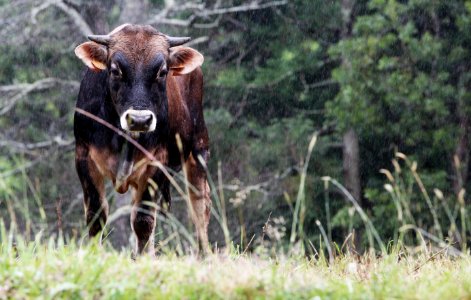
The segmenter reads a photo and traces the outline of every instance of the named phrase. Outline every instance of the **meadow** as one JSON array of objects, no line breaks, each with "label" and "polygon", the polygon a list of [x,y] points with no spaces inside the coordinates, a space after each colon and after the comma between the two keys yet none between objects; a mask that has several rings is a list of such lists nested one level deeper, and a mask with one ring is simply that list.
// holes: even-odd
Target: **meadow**
[{"label": "meadow", "polygon": [[[466,240],[466,231],[457,231],[456,224],[468,214],[450,213],[449,227],[438,223],[429,231],[419,228],[410,210],[410,196],[402,185],[403,176],[415,174],[415,184],[422,187],[422,196],[430,200],[429,214],[433,217],[440,209],[430,197],[417,172],[417,164],[402,153],[395,154],[407,168],[399,168],[393,173],[383,169],[388,182],[385,186],[397,208],[396,220],[400,226],[394,239],[385,242],[367,215],[347,190],[337,181],[329,177],[319,179],[336,187],[344,193],[354,211],[363,221],[362,228],[356,229],[365,233],[365,249],[356,249],[350,234],[341,245],[331,240],[318,220],[319,239],[314,241],[307,238],[302,225],[306,206],[304,194],[307,170],[317,138],[314,134],[309,145],[303,170],[300,177],[297,197],[293,207],[290,242],[285,238],[277,241],[270,237],[270,216],[258,237],[253,237],[247,245],[234,243],[228,226],[223,193],[219,194],[223,189],[209,176],[213,199],[213,222],[218,224],[227,241],[224,248],[212,243],[213,253],[204,256],[195,252],[196,243],[190,229],[170,214],[166,217],[159,216],[160,223],[156,230],[157,244],[155,257],[146,255],[135,258],[130,248],[117,249],[111,244],[110,231],[106,231],[98,238],[90,240],[84,231],[74,236],[57,231],[40,230],[29,236],[24,236],[16,223],[0,223],[0,299],[298,299],[469,299],[471,295],[471,257],[465,243],[453,242],[450,237],[459,236],[458,240]],[[184,179],[180,174],[175,177],[183,185]],[[36,210],[42,211],[40,200]],[[447,238],[442,237],[444,232],[448,234]],[[404,215],[411,217],[408,222]],[[435,189],[435,195],[441,192]]]},{"label": "meadow", "polygon": [[65,245],[61,239],[55,241],[49,240],[14,244],[2,243],[0,254],[0,299],[232,299],[469,299],[471,295],[471,258],[467,255],[460,257],[451,257],[442,252],[434,253],[424,251],[417,255],[412,255],[396,250],[387,255],[378,257],[369,255],[359,256],[347,255],[338,257],[330,263],[325,259],[283,255],[268,257],[233,252],[212,254],[204,258],[193,255],[177,256],[173,254],[164,254],[153,258],[146,256],[131,260],[129,252],[121,252],[93,243],[82,245],[71,243]]}]

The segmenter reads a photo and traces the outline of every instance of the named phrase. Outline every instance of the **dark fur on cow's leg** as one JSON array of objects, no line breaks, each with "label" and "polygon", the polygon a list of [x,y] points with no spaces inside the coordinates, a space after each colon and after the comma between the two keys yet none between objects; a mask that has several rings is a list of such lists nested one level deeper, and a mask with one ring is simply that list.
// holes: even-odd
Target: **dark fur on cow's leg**
[{"label": "dark fur on cow's leg", "polygon": [[156,183],[158,186],[161,195],[159,205],[159,213],[166,217],[167,213],[168,212],[169,212],[171,208],[170,182],[166,175],[159,171],[154,175],[153,179]]},{"label": "dark fur on cow's leg", "polygon": [[105,198],[104,185],[103,177],[98,171],[95,165],[88,156],[88,151],[83,147],[77,146],[76,153],[76,169],[83,188],[85,213],[86,217],[87,226],[89,230],[89,236],[93,237],[100,233],[106,223],[108,214],[108,204]]},{"label": "dark fur on cow's leg", "polygon": [[190,200],[191,205],[190,209],[190,216],[195,226],[198,241],[199,251],[205,254],[209,253],[211,251],[209,245],[207,232],[209,223],[211,206],[210,191],[205,172],[198,164],[193,157],[193,155],[190,155],[185,164],[186,171],[189,183],[198,190],[196,191],[190,189]]},{"label": "dark fur on cow's leg", "polygon": [[153,256],[155,255],[154,248],[154,234],[156,214],[155,191],[150,192],[151,187],[147,186],[142,192],[136,191],[134,192],[133,203],[133,208],[131,214],[131,224],[136,237],[136,246],[135,253],[137,256],[146,252]]}]

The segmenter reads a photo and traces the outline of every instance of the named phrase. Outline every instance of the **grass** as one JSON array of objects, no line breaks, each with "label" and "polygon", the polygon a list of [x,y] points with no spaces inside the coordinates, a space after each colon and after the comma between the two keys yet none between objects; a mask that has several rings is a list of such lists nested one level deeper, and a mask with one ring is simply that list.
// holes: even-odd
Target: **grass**
[{"label": "grass", "polygon": [[[225,198],[220,164],[216,181],[207,173],[212,192],[213,204],[212,213],[224,236],[225,248],[202,259],[190,254],[196,246],[192,233],[170,213],[167,218],[159,217],[160,226],[170,232],[164,239],[158,239],[158,258],[144,256],[132,261],[130,250],[117,251],[110,246],[105,234],[102,247],[97,241],[89,241],[83,233],[81,241],[67,240],[55,237],[56,230],[48,230],[47,226],[36,226],[30,215],[31,204],[39,206],[38,220],[47,221],[39,193],[26,173],[22,172],[25,189],[33,195],[33,202],[24,195],[23,200],[13,192],[7,192],[7,205],[10,224],[8,231],[0,217],[0,299],[249,299],[471,299],[471,257],[467,244],[469,234],[468,213],[465,206],[464,190],[455,198],[435,189],[430,194],[416,170],[418,164],[399,152],[393,160],[394,170],[381,169],[387,180],[384,186],[397,212],[393,239],[383,240],[369,215],[343,186],[336,180],[327,176],[320,178],[324,184],[325,207],[327,219],[327,232],[320,220],[315,220],[319,231],[319,245],[315,246],[305,233],[306,201],[305,191],[308,166],[317,138],[313,135],[301,171],[298,193],[292,211],[293,215],[288,245],[275,238],[271,246],[263,243],[271,214],[264,227],[261,237],[252,238],[247,245],[244,228],[240,227],[241,243],[234,246],[228,224]],[[355,213],[360,216],[369,247],[363,256],[349,254],[356,248],[340,246],[332,240],[329,192],[331,188],[340,191],[351,208],[351,219]],[[184,187],[172,182],[184,199],[192,187],[186,183],[184,174],[174,176]],[[18,233],[15,210],[25,220],[27,230]],[[9,186],[0,176],[0,188]],[[351,227],[344,244],[353,236]],[[427,205],[416,206],[419,201]]]},{"label": "grass", "polygon": [[50,239],[48,243],[32,242],[11,247],[4,243],[0,252],[0,299],[228,299],[471,299],[471,258],[467,257],[452,259],[439,253],[432,256],[409,256],[393,254],[380,258],[365,256],[358,258],[347,256],[339,257],[329,266],[325,260],[280,257],[273,259],[244,255],[211,255],[203,259],[192,256],[163,255],[156,258],[145,256],[132,261],[128,252],[120,252],[93,244],[78,246],[75,242],[65,246]]}]

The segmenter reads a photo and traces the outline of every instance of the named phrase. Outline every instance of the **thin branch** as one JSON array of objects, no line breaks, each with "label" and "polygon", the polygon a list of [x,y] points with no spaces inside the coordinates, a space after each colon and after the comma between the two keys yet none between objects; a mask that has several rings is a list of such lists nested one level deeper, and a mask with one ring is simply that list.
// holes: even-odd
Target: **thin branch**
[{"label": "thin branch", "polygon": [[34,143],[24,143],[16,141],[6,140],[0,141],[0,147],[5,147],[12,148],[19,152],[27,152],[33,150],[45,148],[49,147],[53,145],[57,145],[61,147],[65,147],[74,144],[74,139],[64,139],[61,135],[57,135],[51,139],[45,141]]},{"label": "thin branch", "polygon": [[220,22],[222,18],[222,15],[221,15],[217,17],[214,22],[210,23],[197,23],[193,24],[193,27],[199,29],[209,29],[218,27]]},{"label": "thin branch", "polygon": [[261,4],[258,3],[254,1],[244,5],[237,6],[226,8],[222,8],[210,10],[206,10],[199,12],[197,12],[197,16],[205,16],[225,14],[231,13],[244,12],[256,10],[259,10],[278,6],[285,5],[289,2],[286,0],[283,0],[279,1],[274,1]]},{"label": "thin branch", "polygon": [[[221,8],[205,9],[204,5],[191,3],[184,5],[176,5],[174,4],[166,7],[159,13],[150,19],[145,23],[150,25],[159,24],[170,25],[184,27],[211,28],[218,27],[221,15],[258,10],[285,5],[289,2],[285,0],[280,1],[275,1],[264,3],[260,3],[253,1],[246,4],[231,7]],[[188,18],[184,20],[176,18],[168,18],[176,12],[181,12],[183,11],[192,11],[192,14]],[[211,23],[205,24],[200,23],[196,24],[194,22],[196,18],[206,18],[216,15],[220,17]]]},{"label": "thin branch", "polygon": [[328,80],[325,80],[310,84],[307,84],[307,87],[310,89],[312,89],[326,86],[330,85],[334,85],[338,84],[337,81],[330,79],[326,79]]},{"label": "thin branch", "polygon": [[145,23],[152,25],[156,25],[159,24],[176,26],[183,27],[189,27],[193,22],[195,18],[194,14],[188,18],[189,19],[183,20],[179,19],[163,18],[156,16],[150,20]]},{"label": "thin branch", "polygon": [[226,184],[222,186],[224,190],[232,191],[247,195],[251,192],[254,191],[264,194],[266,197],[269,193],[269,190],[280,185],[278,183],[288,177],[293,176],[301,171],[298,166],[292,166],[285,169],[281,174],[279,173],[265,181],[250,185],[244,186],[242,188],[241,184]]},{"label": "thin branch", "polygon": [[36,81],[32,83],[21,83],[17,84],[7,85],[0,86],[0,92],[4,92],[19,91],[33,87],[37,90],[40,89],[46,89],[55,86],[56,84],[65,85],[69,85],[75,88],[78,88],[80,84],[78,81],[70,80],[65,80],[57,78],[51,77],[47,77],[49,78],[44,78]]},{"label": "thin branch", "polygon": [[203,43],[207,42],[209,39],[209,37],[207,36],[201,36],[203,37],[199,37],[191,40],[190,42],[186,43],[186,46],[192,46]]},{"label": "thin branch", "polygon": [[78,88],[80,84],[76,81],[70,80],[64,80],[56,78],[46,78],[39,80],[32,83],[26,83],[0,86],[0,92],[7,93],[17,93],[11,97],[3,99],[4,103],[3,105],[0,105],[0,116],[5,114],[11,110],[18,101],[27,95],[32,92],[40,91],[52,88],[58,85],[68,85],[74,88]]},{"label": "thin branch", "polygon": [[36,17],[41,11],[45,10],[51,6],[55,6],[61,10],[70,17],[75,24],[83,35],[86,36],[93,34],[93,33],[90,27],[80,14],[75,8],[74,5],[70,5],[66,2],[62,0],[49,0],[31,10],[31,15],[32,23],[36,25],[37,21]]}]

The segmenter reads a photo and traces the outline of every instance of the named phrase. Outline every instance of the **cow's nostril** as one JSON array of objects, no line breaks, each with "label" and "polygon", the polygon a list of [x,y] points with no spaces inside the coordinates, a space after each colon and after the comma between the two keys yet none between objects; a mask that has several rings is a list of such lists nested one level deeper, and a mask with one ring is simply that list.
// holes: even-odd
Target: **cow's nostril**
[{"label": "cow's nostril", "polygon": [[127,114],[125,118],[128,125],[129,126],[130,126],[134,125],[134,121],[132,116],[131,114]]},{"label": "cow's nostril", "polygon": [[151,125],[153,117],[151,116],[153,115],[149,115],[146,121],[145,122],[146,125],[149,126]]},{"label": "cow's nostril", "polygon": [[124,117],[129,131],[146,131],[153,130],[152,125],[154,122],[154,117],[152,112],[148,111],[129,111]]}]

